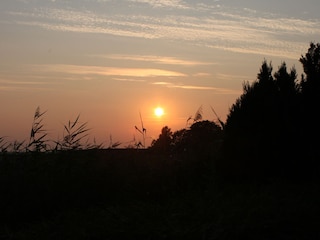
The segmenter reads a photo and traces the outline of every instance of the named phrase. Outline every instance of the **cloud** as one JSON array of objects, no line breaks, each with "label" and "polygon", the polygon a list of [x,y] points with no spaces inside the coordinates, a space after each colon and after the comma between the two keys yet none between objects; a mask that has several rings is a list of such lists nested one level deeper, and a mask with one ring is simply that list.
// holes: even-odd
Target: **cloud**
[{"label": "cloud", "polygon": [[101,56],[109,59],[120,60],[138,61],[141,62],[150,62],[159,64],[170,65],[178,65],[188,66],[209,65],[213,65],[214,63],[205,62],[197,61],[186,60],[173,57],[160,56],[150,55],[120,55],[117,54],[113,55]]},{"label": "cloud", "polygon": [[132,82],[144,82],[146,81],[142,79],[138,79],[126,78],[112,78],[112,79],[117,81]]},{"label": "cloud", "polygon": [[209,86],[190,85],[179,84],[175,84],[170,82],[154,82],[151,84],[164,86],[170,88],[175,88],[189,90],[208,90],[212,91],[216,94],[233,94],[238,95],[242,92],[229,89],[213,87]]},{"label": "cloud", "polygon": [[92,75],[115,76],[127,76],[144,78],[147,77],[156,77],[160,76],[171,77],[185,77],[186,75],[182,73],[178,72],[165,70],[161,69],[145,68],[120,68],[114,67],[92,66],[69,65],[57,64],[51,65],[34,65],[30,66],[36,71],[49,72],[54,72],[70,74],[83,75]]},{"label": "cloud", "polygon": [[242,75],[226,74],[222,73],[218,73],[217,75],[216,73],[216,77],[221,80],[228,81],[232,80],[245,81],[251,80],[253,79],[252,76]]},{"label": "cloud", "polygon": [[[88,10],[82,11],[67,9],[38,8],[33,10],[33,12],[10,12],[9,14],[17,18],[16,23],[23,25],[37,26],[48,30],[57,31],[108,34],[118,36],[151,39],[160,39],[173,40],[179,42],[183,41],[190,42],[196,45],[236,52],[284,57],[295,59],[300,56],[305,49],[306,45],[305,38],[312,39],[320,36],[320,30],[318,27],[320,20],[305,20],[292,18],[288,18],[265,14],[256,11],[240,10],[235,11],[227,8],[218,7],[199,15],[200,9],[189,9],[189,14],[169,14],[159,16],[146,13],[126,14],[98,14]],[[156,6],[160,5],[165,6],[176,6],[183,5],[183,1],[172,1],[164,0],[160,1],[152,0],[131,0],[132,3],[145,3]],[[172,58],[157,58],[154,56],[146,56],[152,61],[156,61],[168,64],[192,64],[185,61],[185,62]],[[137,60],[142,61],[143,55]],[[121,56],[129,58],[131,56]]]},{"label": "cloud", "polygon": [[213,74],[208,73],[201,72],[193,74],[194,77],[208,77],[212,75]]},{"label": "cloud", "polygon": [[151,84],[158,85],[172,85],[172,83],[168,82],[155,82]]},{"label": "cloud", "polygon": [[189,8],[183,1],[179,0],[129,0],[129,2],[139,3],[143,3],[148,4],[155,8],[164,7],[176,8],[181,9],[185,9]]},{"label": "cloud", "polygon": [[48,90],[52,89],[52,84],[51,82],[35,81],[28,81],[30,80],[22,81],[17,81],[13,79],[7,78],[0,78],[0,91],[20,91],[28,89],[37,90]]}]

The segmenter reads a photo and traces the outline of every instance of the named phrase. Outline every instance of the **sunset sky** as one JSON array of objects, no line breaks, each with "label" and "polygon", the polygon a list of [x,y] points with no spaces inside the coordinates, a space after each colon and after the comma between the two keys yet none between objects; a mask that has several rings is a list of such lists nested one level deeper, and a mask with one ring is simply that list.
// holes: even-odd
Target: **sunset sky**
[{"label": "sunset sky", "polygon": [[[35,109],[39,106],[42,110],[47,112],[44,116],[44,123],[50,139],[56,140],[62,138],[64,124],[80,115],[80,122],[88,122],[91,137],[108,147],[111,135],[114,142],[120,141],[125,148],[135,137],[136,141],[143,139],[134,126],[141,127],[140,114],[147,132],[147,144],[158,137],[162,127],[167,126],[175,131],[186,127],[186,122],[202,105],[204,120],[218,120],[211,110],[211,106],[224,122],[229,109],[242,92],[243,81],[254,81],[264,59],[271,61],[275,71],[284,60],[289,68],[295,66],[299,76],[303,73],[299,60],[300,56],[306,53],[310,42],[320,42],[320,0],[196,0],[0,0],[0,110],[0,136],[8,136],[8,141],[28,139]],[[159,106],[164,109],[164,115],[160,117],[154,115],[154,109]]]}]

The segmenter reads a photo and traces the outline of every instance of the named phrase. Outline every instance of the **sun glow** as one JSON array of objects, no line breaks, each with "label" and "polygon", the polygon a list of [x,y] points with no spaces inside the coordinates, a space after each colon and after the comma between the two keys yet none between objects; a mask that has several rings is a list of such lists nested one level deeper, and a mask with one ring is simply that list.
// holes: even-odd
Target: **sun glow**
[{"label": "sun glow", "polygon": [[164,115],[164,111],[163,108],[159,107],[158,107],[154,109],[154,112],[155,116],[160,117],[162,117]]}]

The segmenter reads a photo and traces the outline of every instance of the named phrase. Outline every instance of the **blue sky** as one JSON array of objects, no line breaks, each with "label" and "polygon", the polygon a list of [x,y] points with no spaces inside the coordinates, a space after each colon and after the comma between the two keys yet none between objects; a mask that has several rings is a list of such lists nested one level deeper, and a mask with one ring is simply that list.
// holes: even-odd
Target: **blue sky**
[{"label": "blue sky", "polygon": [[[290,67],[295,66],[300,75],[302,71],[299,61],[300,56],[306,52],[311,41],[318,42],[320,34],[319,23],[320,2],[315,0],[296,1],[212,0],[200,1],[184,0],[10,0],[5,0],[0,2],[0,28],[1,32],[0,47],[0,101],[2,113],[0,119],[0,136],[9,136],[16,139],[24,139],[28,137],[33,113],[37,106],[48,111],[46,115],[46,124],[53,139],[62,138],[62,124],[74,118],[80,113],[82,119],[92,127],[92,136],[108,144],[110,134],[116,141],[127,142],[140,137],[133,127],[140,124],[139,111],[148,130],[149,142],[158,136],[162,127],[166,124],[174,130],[184,128],[186,119],[202,105],[204,110],[204,117],[210,120],[216,120],[209,106],[212,106],[224,121],[229,109],[242,92],[242,82],[247,81],[254,81],[263,60],[272,61],[275,71],[283,60]],[[152,111],[159,104],[164,108],[166,114],[160,119],[153,116]]]}]

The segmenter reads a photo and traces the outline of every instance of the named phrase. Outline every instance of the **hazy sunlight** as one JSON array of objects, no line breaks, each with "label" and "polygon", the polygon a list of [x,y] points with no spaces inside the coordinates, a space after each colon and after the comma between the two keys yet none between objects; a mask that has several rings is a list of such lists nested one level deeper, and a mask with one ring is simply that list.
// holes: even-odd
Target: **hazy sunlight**
[{"label": "hazy sunlight", "polygon": [[154,109],[154,112],[155,116],[160,117],[162,117],[164,115],[164,111],[163,108],[159,107],[158,107]]}]

